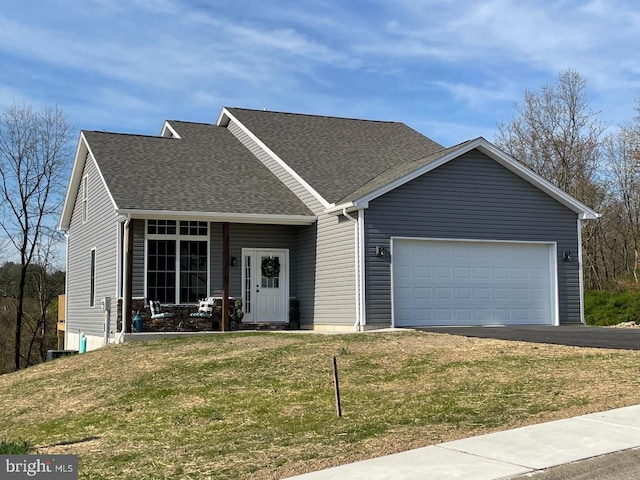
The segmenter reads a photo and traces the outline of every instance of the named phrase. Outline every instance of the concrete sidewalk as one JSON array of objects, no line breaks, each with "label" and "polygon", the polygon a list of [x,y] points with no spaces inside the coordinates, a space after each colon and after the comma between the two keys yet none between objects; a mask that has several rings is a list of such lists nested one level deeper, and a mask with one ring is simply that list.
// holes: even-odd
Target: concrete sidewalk
[{"label": "concrete sidewalk", "polygon": [[449,442],[292,477],[299,480],[359,479],[374,480],[410,480],[439,479],[493,480],[504,479],[619,451],[640,447],[640,405],[628,407],[551,422]]}]

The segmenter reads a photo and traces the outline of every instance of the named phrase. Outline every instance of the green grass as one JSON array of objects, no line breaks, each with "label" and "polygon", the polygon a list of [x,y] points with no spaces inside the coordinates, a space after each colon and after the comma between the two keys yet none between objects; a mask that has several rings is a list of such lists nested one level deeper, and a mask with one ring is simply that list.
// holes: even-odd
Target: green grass
[{"label": "green grass", "polygon": [[13,441],[7,440],[2,440],[0,443],[0,455],[23,455],[32,453],[34,450],[34,448],[28,441],[24,440]]},{"label": "green grass", "polygon": [[[81,479],[192,479],[280,478],[351,461],[492,431],[640,402],[640,353],[508,342],[408,332],[349,335],[322,335],[274,333],[216,335],[120,345],[44,364],[21,372],[0,376],[0,437],[28,439],[40,452],[79,454]],[[344,417],[336,417],[331,365],[333,356],[338,359]]]},{"label": "green grass", "polygon": [[585,291],[585,322],[590,325],[604,326],[615,325],[624,322],[631,322],[640,323],[640,292],[627,291],[623,292],[601,291]]}]

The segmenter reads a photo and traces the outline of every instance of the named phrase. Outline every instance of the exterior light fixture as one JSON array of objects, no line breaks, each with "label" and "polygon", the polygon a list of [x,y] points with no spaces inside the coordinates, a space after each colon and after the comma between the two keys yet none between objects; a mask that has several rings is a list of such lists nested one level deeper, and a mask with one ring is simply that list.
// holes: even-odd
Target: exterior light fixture
[{"label": "exterior light fixture", "polygon": [[387,256],[388,248],[382,245],[377,245],[376,248],[376,256],[379,257],[383,258]]}]

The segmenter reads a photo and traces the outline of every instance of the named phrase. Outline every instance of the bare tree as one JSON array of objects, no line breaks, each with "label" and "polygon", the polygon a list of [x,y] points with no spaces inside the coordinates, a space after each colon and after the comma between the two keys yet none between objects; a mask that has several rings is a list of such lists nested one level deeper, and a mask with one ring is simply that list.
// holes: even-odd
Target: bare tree
[{"label": "bare tree", "polygon": [[627,124],[622,126],[618,132],[607,137],[604,153],[610,172],[610,179],[612,195],[614,200],[618,206],[618,214],[620,221],[619,233],[624,240],[621,254],[623,255],[625,267],[631,267],[636,283],[638,283],[638,274],[637,269],[639,257],[640,241],[640,171],[638,163],[638,155],[640,151],[640,137],[632,125]]},{"label": "bare tree", "polygon": [[498,123],[498,132],[495,140],[497,145],[546,179],[552,182],[565,191],[586,203],[592,203],[595,195],[594,188],[594,178],[598,163],[598,152],[604,127],[597,118],[597,112],[592,111],[587,105],[586,92],[587,81],[578,73],[572,70],[567,70],[559,75],[555,84],[543,86],[539,92],[524,91],[524,102],[514,104],[517,113],[516,117],[507,123]]},{"label": "bare tree", "polygon": [[6,109],[0,118],[0,226],[15,249],[21,268],[18,292],[15,327],[15,369],[19,370],[21,366],[21,346],[25,291],[27,271],[42,240],[45,227],[54,220],[62,204],[64,189],[64,171],[71,152],[70,140],[71,128],[62,112],[56,107],[47,107],[40,111],[33,110],[30,106],[13,104]]},{"label": "bare tree", "polygon": [[[613,210],[606,176],[601,175],[599,160],[605,127],[597,118],[598,113],[588,108],[586,90],[587,80],[578,73],[569,69],[559,75],[555,83],[543,86],[538,92],[525,91],[523,102],[514,104],[517,115],[508,123],[497,123],[498,130],[495,141],[502,149],[563,190],[600,212]],[[616,250],[620,239],[609,235],[609,225],[615,222],[615,218],[609,217],[598,222],[586,222],[583,231],[585,274],[588,288],[602,288],[613,281],[618,262],[618,258],[609,258],[607,245]]]},{"label": "bare tree", "polygon": [[33,316],[26,315],[25,318],[30,329],[30,340],[27,351],[26,366],[32,365],[35,345],[39,354],[39,361],[45,361],[46,346],[52,347],[57,335],[56,328],[56,320],[53,315],[49,314],[49,310],[59,294],[64,293],[65,274],[55,267],[58,263],[56,257],[57,248],[61,240],[61,234],[52,230],[46,233],[34,256],[35,263],[29,271],[30,282],[34,291],[35,307]]}]

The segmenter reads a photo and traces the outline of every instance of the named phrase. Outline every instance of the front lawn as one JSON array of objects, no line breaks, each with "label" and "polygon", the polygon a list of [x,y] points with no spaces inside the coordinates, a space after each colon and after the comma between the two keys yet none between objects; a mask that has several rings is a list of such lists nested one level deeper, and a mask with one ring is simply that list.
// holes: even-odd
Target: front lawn
[{"label": "front lawn", "polygon": [[[80,456],[80,479],[276,479],[353,461],[464,437],[591,412],[640,403],[640,352],[594,349],[469,338],[430,333],[404,331],[399,332],[335,335],[280,333],[223,334],[114,346],[78,356],[63,358],[16,373],[0,376],[0,439],[32,443],[42,453],[74,453]],[[333,356],[338,359],[344,417],[336,417],[331,367]]]}]

